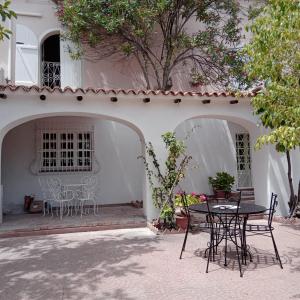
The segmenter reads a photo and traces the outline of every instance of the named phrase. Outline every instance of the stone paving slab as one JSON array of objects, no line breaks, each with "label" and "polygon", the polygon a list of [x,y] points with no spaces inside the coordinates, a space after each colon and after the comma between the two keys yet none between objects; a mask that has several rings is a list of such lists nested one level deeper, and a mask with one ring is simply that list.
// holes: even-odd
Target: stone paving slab
[{"label": "stone paving slab", "polygon": [[97,215],[91,214],[80,216],[81,215],[65,216],[60,220],[59,216],[54,215],[30,214],[9,215],[5,216],[3,224],[0,224],[0,238],[9,237],[32,236],[49,234],[94,231],[112,229],[142,227],[146,227],[146,220],[143,214],[143,209],[139,208],[135,208],[129,205],[124,205],[120,206],[113,206],[101,207]]},{"label": "stone paving slab", "polygon": [[147,228],[94,232],[76,233],[57,235],[0,239],[0,268],[1,272],[0,289],[0,299],[7,300],[65,299],[82,300],[122,299],[126,300],[167,299],[173,300],[182,299],[251,299],[273,300],[278,299],[300,299],[300,234],[299,227],[276,223],[275,236],[283,263],[283,271],[279,266],[274,257],[271,238],[255,237],[248,239],[253,255],[253,262],[244,267],[244,277],[240,278],[235,256],[230,252],[229,266],[225,268],[223,264],[223,256],[217,257],[216,262],[210,264],[209,274],[205,274],[206,260],[203,256],[209,234],[203,233],[189,235],[182,261],[178,259],[183,239],[183,234],[169,235],[156,235]]}]

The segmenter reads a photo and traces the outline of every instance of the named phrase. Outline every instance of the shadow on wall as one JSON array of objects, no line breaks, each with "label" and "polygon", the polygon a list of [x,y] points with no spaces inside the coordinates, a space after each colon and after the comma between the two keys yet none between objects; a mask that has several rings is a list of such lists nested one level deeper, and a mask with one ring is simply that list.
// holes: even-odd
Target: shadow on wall
[{"label": "shadow on wall", "polygon": [[146,87],[142,74],[139,67],[134,59],[117,59],[113,60],[94,60],[96,61],[86,60],[85,63],[85,79],[86,77],[85,87],[94,87],[109,88],[126,89],[130,88],[141,89],[145,89]]},{"label": "shadow on wall", "polygon": [[128,203],[137,200],[142,200],[142,193],[144,168],[142,160],[137,158],[142,152],[142,145],[138,135],[134,131],[123,125],[115,122],[105,122],[101,123],[98,131],[99,133],[99,140],[97,144],[99,150],[98,155],[102,167],[100,176],[102,186],[101,199],[101,204],[107,204],[112,202],[121,203]]},{"label": "shadow on wall", "polygon": [[185,139],[189,134],[190,136],[186,139],[187,151],[193,158],[184,180],[181,186],[189,192],[206,193],[212,193],[211,187],[208,183],[208,176],[214,176],[217,171],[225,171],[235,176],[237,185],[237,170],[235,144],[235,134],[241,132],[248,132],[242,126],[225,120],[199,118],[197,119],[188,120],[176,127],[176,134],[179,139]]},{"label": "shadow on wall", "polygon": [[[270,145],[269,150],[270,159],[268,165],[268,170],[269,178],[267,178],[268,189],[270,196],[272,192],[278,194],[278,212],[280,212],[280,215],[286,216],[289,212],[288,204],[290,192],[288,184],[287,171],[287,167],[286,158],[284,154],[280,154],[273,149]],[[270,203],[270,199],[268,199],[268,203]]]}]

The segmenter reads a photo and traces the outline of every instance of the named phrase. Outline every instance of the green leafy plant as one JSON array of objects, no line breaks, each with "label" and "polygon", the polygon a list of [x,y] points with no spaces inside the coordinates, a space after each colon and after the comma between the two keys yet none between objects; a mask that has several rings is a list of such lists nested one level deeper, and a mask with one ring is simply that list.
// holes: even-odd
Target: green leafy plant
[{"label": "green leafy plant", "polygon": [[[4,3],[2,4],[0,4],[0,16],[2,20],[3,23],[4,21],[5,23],[6,19],[11,19],[12,17],[16,18],[16,13],[9,9],[11,2],[12,1],[4,1]],[[0,41],[1,41],[5,38],[9,38],[11,31],[5,27],[1,24],[0,25]]]},{"label": "green leafy plant", "polygon": [[253,36],[249,44],[243,49],[243,53],[247,59],[245,69],[250,80],[254,82],[259,82],[262,86],[261,90],[252,100],[254,111],[260,118],[262,125],[268,129],[265,134],[260,136],[257,141],[256,148],[259,149],[266,144],[273,144],[278,152],[281,152],[286,154],[288,168],[287,173],[290,190],[290,194],[288,203],[290,208],[290,215],[292,216],[297,204],[297,198],[294,191],[292,173],[292,161],[289,152],[300,146],[300,49],[299,45],[300,31],[300,6],[298,0],[269,0],[260,12],[250,27]]},{"label": "green leafy plant", "polygon": [[167,157],[162,168],[156,156],[155,151],[151,142],[146,145],[146,157],[142,157],[146,168],[147,175],[152,191],[152,196],[155,207],[160,210],[159,215],[166,227],[170,228],[175,227],[175,189],[179,182],[184,178],[184,174],[191,158],[192,157],[185,154],[186,147],[183,141],[177,140],[174,132],[167,132],[161,136],[167,150]]},{"label": "green leafy plant", "polygon": [[[186,201],[188,206],[195,204],[198,204],[204,201],[205,200],[205,196],[203,195],[199,195],[195,193],[189,193],[191,194],[186,194]],[[182,195],[181,193],[177,193],[175,196],[175,207],[183,207],[184,205],[182,201]]]},{"label": "green leafy plant", "polygon": [[235,181],[235,178],[226,172],[217,172],[215,177],[209,177],[209,182],[212,186],[214,190],[221,190],[226,192],[230,192]]}]

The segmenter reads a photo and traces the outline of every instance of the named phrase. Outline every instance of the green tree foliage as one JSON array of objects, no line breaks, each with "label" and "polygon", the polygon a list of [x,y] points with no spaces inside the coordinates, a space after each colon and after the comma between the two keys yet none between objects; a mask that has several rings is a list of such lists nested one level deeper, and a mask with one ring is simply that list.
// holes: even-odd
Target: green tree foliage
[{"label": "green tree foliage", "polygon": [[[147,88],[166,90],[172,88],[172,77],[178,67],[185,66],[192,78],[192,83],[201,85],[210,84],[227,86],[232,79],[233,74],[239,74],[233,70],[240,68],[240,63],[236,58],[236,47],[239,43],[240,39],[239,16],[239,1],[233,0],[97,0],[59,0],[58,5],[58,15],[60,20],[68,29],[67,37],[79,46],[79,56],[84,52],[83,41],[88,42],[90,46],[102,45],[103,52],[109,55],[121,53],[127,56],[134,56],[142,70]],[[110,51],[104,51],[106,47]]]},{"label": "green tree foliage", "polygon": [[[6,1],[2,4],[0,4],[0,15],[3,23],[4,21],[5,23],[6,19],[11,19],[12,17],[16,17],[16,14],[11,10],[9,8],[11,1]],[[4,38],[9,38],[11,31],[5,27],[3,26],[5,25],[0,24],[0,41],[4,40]]]},{"label": "green tree foliage", "polygon": [[252,103],[256,114],[258,114],[263,125],[270,130],[268,133],[259,137],[257,144],[258,148],[265,144],[274,144],[278,152],[286,152],[289,166],[288,174],[291,191],[290,204],[291,211],[293,210],[295,201],[291,175],[291,163],[289,154],[290,150],[300,146],[300,0],[269,0],[266,5],[250,27],[253,37],[249,45],[247,45],[244,52],[249,59],[246,69],[250,79],[264,83],[264,88],[257,96],[252,99]]}]

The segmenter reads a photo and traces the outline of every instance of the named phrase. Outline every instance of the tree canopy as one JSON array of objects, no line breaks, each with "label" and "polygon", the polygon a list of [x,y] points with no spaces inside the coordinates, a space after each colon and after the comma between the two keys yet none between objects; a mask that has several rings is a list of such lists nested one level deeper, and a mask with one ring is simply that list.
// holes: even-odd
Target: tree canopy
[{"label": "tree canopy", "polygon": [[59,0],[58,5],[58,17],[68,30],[67,37],[79,46],[77,54],[81,55],[84,51],[84,44],[87,43],[91,46],[101,45],[100,59],[117,53],[121,53],[126,56],[134,56],[138,62],[144,76],[146,88],[166,90],[172,88],[172,77],[178,68],[185,67],[185,72],[189,72],[191,76],[191,83],[204,85],[209,84],[227,86],[232,80],[233,74],[238,74],[234,70],[240,68],[240,64],[236,57],[236,49],[241,37],[239,25],[239,3],[235,0],[205,0],[201,1],[195,0]]},{"label": "tree canopy", "polygon": [[[12,17],[16,17],[16,14],[11,10],[9,8],[11,1],[6,1],[2,4],[0,4],[0,15],[3,23],[4,21],[5,23],[6,19],[11,19]],[[0,41],[4,40],[4,38],[9,38],[11,31],[4,26],[5,25],[0,24]]]},{"label": "tree canopy", "polygon": [[300,146],[300,0],[269,0],[266,5],[250,27],[253,34],[251,42],[245,47],[244,52],[247,58],[246,70],[250,79],[263,83],[263,88],[257,96],[252,99],[252,103],[255,113],[259,115],[263,126],[269,129],[268,133],[259,137],[257,143],[258,148],[265,144],[274,144],[278,152],[286,152],[288,161],[288,174],[291,192],[290,203],[291,211],[293,208],[294,196],[291,173],[291,164],[289,151]]},{"label": "tree canopy", "polygon": [[266,143],[270,143],[275,144],[278,151],[284,152],[287,150],[291,150],[300,145],[300,34],[300,4],[299,0],[270,0],[250,28],[253,34],[252,40],[245,48],[245,52],[249,60],[246,65],[246,69],[250,78],[264,83],[264,87],[260,93],[251,100],[256,113],[259,115],[263,125],[268,128],[271,129],[269,133],[260,137],[257,146],[259,147]]}]

